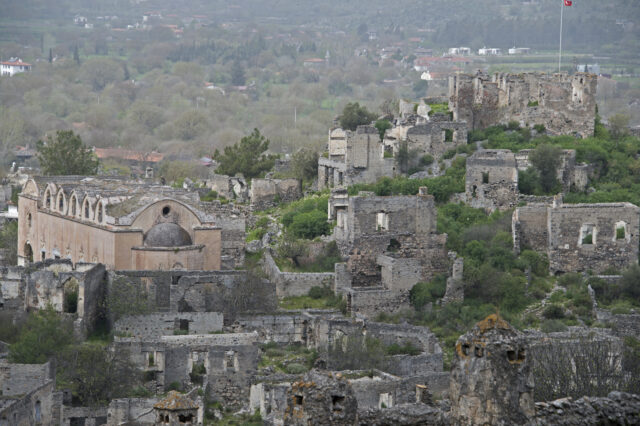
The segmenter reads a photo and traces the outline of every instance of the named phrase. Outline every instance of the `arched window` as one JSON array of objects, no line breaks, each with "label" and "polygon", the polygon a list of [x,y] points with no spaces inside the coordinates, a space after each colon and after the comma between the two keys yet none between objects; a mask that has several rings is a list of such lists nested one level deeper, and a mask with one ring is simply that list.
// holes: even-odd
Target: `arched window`
[{"label": "arched window", "polygon": [[77,203],[77,198],[74,193],[70,199],[70,209],[71,215],[75,217],[77,213],[76,211],[77,209],[76,205]]},{"label": "arched window", "polygon": [[88,199],[85,199],[84,204],[84,218],[86,219],[90,219],[90,205]]},{"label": "arched window", "polygon": [[48,209],[51,208],[51,192],[49,188],[48,187],[45,191],[44,198],[44,207]]},{"label": "arched window", "polygon": [[62,191],[58,194],[58,200],[57,204],[58,206],[58,210],[60,213],[64,213],[64,195]]},{"label": "arched window", "polygon": [[104,210],[105,208],[103,203],[99,203],[101,204],[98,204],[96,217],[97,223],[101,224],[103,222],[104,216]]},{"label": "arched window", "polygon": [[27,215],[27,225],[29,229],[32,227],[32,216],[30,212]]}]

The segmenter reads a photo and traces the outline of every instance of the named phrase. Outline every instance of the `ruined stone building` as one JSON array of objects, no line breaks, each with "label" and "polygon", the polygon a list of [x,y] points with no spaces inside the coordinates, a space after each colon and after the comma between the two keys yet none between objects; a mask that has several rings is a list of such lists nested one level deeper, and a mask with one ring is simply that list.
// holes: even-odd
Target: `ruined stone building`
[{"label": "ruined stone building", "polygon": [[518,173],[515,155],[509,150],[480,150],[467,158],[465,188],[466,201],[473,208],[483,208],[488,211],[501,210],[507,210],[516,206],[518,201]]},{"label": "ruined stone building", "polygon": [[414,115],[405,120],[397,120],[393,128],[388,130],[384,139],[384,144],[392,149],[396,155],[402,144],[406,142],[408,149],[417,156],[421,157],[427,154],[431,155],[436,161],[440,160],[445,152],[467,144],[467,126],[465,122],[455,121],[450,121],[448,116],[433,116],[429,121],[419,120],[416,121]]},{"label": "ruined stone building", "polygon": [[365,126],[359,126],[355,132],[338,128],[332,129],[329,133],[327,157],[320,157],[318,163],[318,189],[321,190],[328,187],[341,186],[347,186],[359,183],[372,183],[385,176],[393,177],[395,173],[395,160],[392,153],[385,150],[385,145],[380,139],[379,132],[375,127],[369,125]]},{"label": "ruined stone building", "polygon": [[[497,149],[484,149],[474,152],[467,160],[466,165],[465,188],[464,200],[471,206],[475,208],[482,208],[489,212],[497,210],[508,210],[516,206],[519,200],[518,179],[518,172],[526,170],[532,166],[529,157],[532,151],[528,149],[519,151],[514,154],[511,150]],[[585,190],[588,184],[589,165],[575,163],[576,154],[575,150],[563,150],[561,160],[556,172],[557,179],[562,184],[562,191],[568,192],[572,190]]]},{"label": "ruined stone building", "polygon": [[212,217],[201,209],[198,194],[163,186],[114,178],[101,178],[69,176],[45,178],[39,177],[28,180],[19,198],[18,256],[20,265],[39,260],[65,258],[75,263],[103,263],[108,269],[131,270],[164,270],[173,269],[216,270],[221,268],[221,230]]},{"label": "ruined stone building", "polygon": [[449,108],[453,113],[453,119],[467,122],[469,130],[481,129],[498,124],[505,124],[511,121],[517,121],[522,126],[544,125],[550,134],[574,134],[584,137],[593,136],[596,107],[595,99],[597,82],[597,75],[582,73],[570,75],[563,73],[552,74],[534,73],[511,74],[497,73],[492,76],[484,74],[471,75],[465,74],[457,74],[449,77]]},{"label": "ruined stone building", "polygon": [[517,253],[525,249],[533,249],[547,254],[550,262],[550,272],[555,273],[592,271],[598,274],[610,268],[622,270],[638,262],[638,250],[640,226],[640,208],[630,203],[564,204],[560,196],[552,205],[533,203],[516,209],[513,215],[512,224],[514,247]]},{"label": "ruined stone building", "polygon": [[[334,232],[336,241],[344,256],[348,258],[347,263],[336,265],[336,290],[346,293],[349,308],[365,312],[373,312],[379,304],[388,304],[387,309],[394,310],[407,301],[408,292],[418,281],[428,281],[438,273],[447,272],[449,263],[445,246],[446,234],[437,234],[436,227],[437,212],[433,196],[426,194],[426,188],[422,188],[418,196],[394,196],[382,197],[362,192],[357,196],[347,198],[344,190],[337,190],[332,193],[329,204],[329,219],[338,222]],[[392,298],[393,302],[383,302],[383,298]]]}]

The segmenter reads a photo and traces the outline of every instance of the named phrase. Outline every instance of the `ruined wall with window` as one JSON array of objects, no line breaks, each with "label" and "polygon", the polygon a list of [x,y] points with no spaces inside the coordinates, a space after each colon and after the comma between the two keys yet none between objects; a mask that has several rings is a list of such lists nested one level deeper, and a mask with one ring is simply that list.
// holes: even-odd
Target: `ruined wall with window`
[{"label": "ruined wall with window", "polygon": [[[434,198],[426,193],[426,188],[422,188],[419,196],[396,196],[380,197],[361,192],[359,196],[348,197],[348,205],[344,208],[345,200],[341,194],[334,194],[337,199],[331,202],[330,218],[336,217],[338,225],[335,232],[337,244],[348,257],[347,270],[351,280],[351,287],[362,287],[386,285],[388,290],[407,291],[418,280],[428,280],[437,273],[446,271],[449,267],[445,245],[447,236],[436,232],[436,211]],[[415,279],[414,283],[405,282],[401,283],[387,280],[383,283],[383,276],[390,277],[399,274],[392,269],[407,269],[407,266],[415,271],[411,274]],[[386,268],[391,268],[386,274],[381,271]]]},{"label": "ruined wall with window", "polygon": [[574,134],[583,137],[593,136],[596,110],[595,98],[597,85],[597,75],[582,72],[571,75],[564,73],[549,74],[539,73],[525,73],[519,74],[497,73],[491,76],[480,73],[475,75],[458,74],[449,77],[449,108],[453,112],[454,120],[465,120],[470,130],[480,129],[499,124],[506,124],[511,121],[516,121],[523,127],[532,127],[537,124],[543,125],[550,134]]},{"label": "ruined wall with window", "polygon": [[[519,207],[513,215],[514,246],[518,249],[529,247],[541,250],[546,237],[545,249],[550,261],[550,271],[554,273],[591,271],[599,273],[612,268],[620,271],[638,262],[639,227],[640,223],[640,208],[630,203],[568,204],[562,203],[561,197],[556,197],[556,201],[545,208],[538,205]],[[541,227],[542,223],[546,223],[546,227]]]},{"label": "ruined wall with window", "polygon": [[467,158],[465,186],[465,197],[468,204],[475,208],[482,208],[489,212],[496,210],[507,210],[516,206],[518,201],[518,174],[515,155],[510,150],[480,150]]},{"label": "ruined wall with window", "polygon": [[357,130],[353,132],[338,128],[330,130],[327,153],[319,158],[318,165],[318,189],[352,185],[359,183],[374,183],[380,178],[386,176],[393,177],[395,173],[395,160],[391,152],[386,152],[384,144],[380,139],[379,132],[374,126],[358,126]]},{"label": "ruined wall with window", "polygon": [[415,150],[416,154],[421,157],[427,154],[432,155],[436,161],[440,160],[445,152],[467,144],[467,126],[465,122],[442,121],[430,121],[423,124],[419,124],[409,128],[406,133],[406,138],[409,150]]}]

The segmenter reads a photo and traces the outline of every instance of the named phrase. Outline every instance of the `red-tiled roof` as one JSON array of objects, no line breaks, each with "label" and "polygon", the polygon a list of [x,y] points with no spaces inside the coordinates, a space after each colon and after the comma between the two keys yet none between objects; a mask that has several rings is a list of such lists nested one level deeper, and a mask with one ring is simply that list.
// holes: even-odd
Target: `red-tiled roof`
[{"label": "red-tiled roof", "polygon": [[1,62],[2,65],[17,66],[30,66],[33,64],[26,63],[19,60],[20,61],[5,61]]},{"label": "red-tiled roof", "polygon": [[164,155],[160,153],[154,152],[147,153],[119,148],[94,148],[94,151],[97,157],[101,159],[108,158],[116,158],[124,160],[131,160],[135,161],[156,163],[162,161]]}]

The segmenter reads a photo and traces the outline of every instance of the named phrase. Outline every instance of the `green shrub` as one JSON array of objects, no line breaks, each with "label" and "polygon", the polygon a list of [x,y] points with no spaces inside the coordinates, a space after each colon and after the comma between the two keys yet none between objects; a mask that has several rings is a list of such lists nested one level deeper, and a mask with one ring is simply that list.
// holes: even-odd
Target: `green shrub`
[{"label": "green shrub", "polygon": [[167,391],[176,391],[181,392],[182,390],[182,386],[180,382],[176,381],[174,381],[169,384],[167,388]]},{"label": "green shrub", "polygon": [[313,286],[309,291],[307,295],[313,299],[318,299],[330,297],[334,295],[334,293],[333,292],[329,286]]},{"label": "green shrub", "polygon": [[546,129],[544,125],[542,124],[536,124],[535,126],[534,124],[534,129],[538,134],[542,134],[545,133]]},{"label": "green shrub", "polygon": [[214,190],[210,190],[205,194],[200,196],[200,200],[202,201],[209,202],[214,200],[218,198],[218,192]]},{"label": "green shrub", "polygon": [[452,129],[446,129],[444,130],[445,134],[445,142],[452,142],[454,133]]},{"label": "green shrub", "polygon": [[509,121],[507,125],[507,129],[510,130],[517,130],[521,127],[520,126],[519,122],[514,120],[515,121]]},{"label": "green shrub", "polygon": [[564,308],[561,306],[556,304],[552,304],[548,306],[547,306],[543,312],[543,316],[548,319],[561,319],[565,317],[564,312]]},{"label": "green shrub", "polygon": [[248,232],[246,238],[246,242],[250,242],[256,240],[261,240],[266,233],[267,232],[265,229],[261,228],[257,228]]},{"label": "green shrub", "polygon": [[542,332],[548,333],[557,332],[562,332],[568,329],[566,325],[563,322],[556,319],[548,319],[543,321],[540,328]]},{"label": "green shrub", "polygon": [[420,158],[420,163],[425,166],[431,165],[434,161],[434,157],[428,153]]},{"label": "green shrub", "polygon": [[450,159],[454,157],[456,155],[457,151],[455,148],[453,148],[448,150],[443,154],[443,158],[446,159]]},{"label": "green shrub", "polygon": [[431,281],[427,282],[420,282],[414,285],[410,292],[410,300],[413,306],[417,309],[419,309],[429,302],[434,302],[444,296],[446,289],[446,284],[447,276],[444,274],[440,274]]},{"label": "green shrub", "polygon": [[308,371],[307,367],[299,363],[292,363],[288,364],[284,367],[285,371],[289,374],[300,374],[304,373]]},{"label": "green shrub", "polygon": [[530,107],[535,107],[539,105],[539,102],[537,101],[529,101],[527,106]]},{"label": "green shrub", "polygon": [[330,229],[329,224],[327,221],[327,213],[322,211],[314,210],[314,211],[299,214],[294,217],[289,228],[293,235],[299,238],[312,239],[318,236],[328,234]]}]

